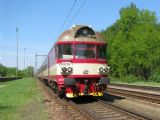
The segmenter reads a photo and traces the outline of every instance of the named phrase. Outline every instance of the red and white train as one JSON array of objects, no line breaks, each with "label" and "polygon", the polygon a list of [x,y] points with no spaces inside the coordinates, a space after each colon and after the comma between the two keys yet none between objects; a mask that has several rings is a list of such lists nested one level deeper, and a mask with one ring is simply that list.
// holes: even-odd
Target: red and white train
[{"label": "red and white train", "polygon": [[103,93],[106,89],[107,85],[110,82],[108,77],[109,69],[108,64],[107,66],[106,51],[106,46],[107,46],[106,42],[100,33],[94,31],[91,27],[83,25],[76,25],[71,28],[71,29],[64,32],[61,35],[50,51],[46,58],[44,62],[38,71],[37,75],[39,79],[40,79],[52,87],[54,91],[58,93],[60,96],[65,95],[69,98],[73,98],[75,97],[87,95],[96,96],[103,96]]}]

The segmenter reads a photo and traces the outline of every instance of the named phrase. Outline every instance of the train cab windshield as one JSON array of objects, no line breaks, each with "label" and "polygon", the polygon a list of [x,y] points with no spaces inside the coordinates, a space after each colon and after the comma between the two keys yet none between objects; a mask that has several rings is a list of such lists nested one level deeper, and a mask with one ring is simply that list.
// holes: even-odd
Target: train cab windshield
[{"label": "train cab windshield", "polygon": [[106,59],[106,45],[101,45],[87,44],[77,44],[75,48],[76,48],[75,53],[75,58],[87,58],[91,59],[95,58],[100,59]]},{"label": "train cab windshield", "polygon": [[78,44],[77,43],[76,48],[75,58],[95,58],[96,56],[96,46],[92,44]]},{"label": "train cab windshield", "polygon": [[75,55],[75,59],[106,59],[106,46],[105,44],[101,45],[91,44],[74,44],[76,45],[72,44],[58,44],[56,48],[58,49],[56,49],[57,53],[57,58],[68,59],[73,59]]}]

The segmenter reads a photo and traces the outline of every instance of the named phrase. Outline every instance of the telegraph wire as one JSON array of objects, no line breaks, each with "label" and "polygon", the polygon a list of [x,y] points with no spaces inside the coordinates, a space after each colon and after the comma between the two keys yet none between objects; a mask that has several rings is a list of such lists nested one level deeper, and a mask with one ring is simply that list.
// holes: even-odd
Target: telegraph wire
[{"label": "telegraph wire", "polygon": [[[75,0],[73,4],[66,17],[65,18],[65,19],[58,33],[59,34],[62,30],[65,24],[71,13],[76,3],[76,0]],[[58,35],[57,36],[58,38]]]}]

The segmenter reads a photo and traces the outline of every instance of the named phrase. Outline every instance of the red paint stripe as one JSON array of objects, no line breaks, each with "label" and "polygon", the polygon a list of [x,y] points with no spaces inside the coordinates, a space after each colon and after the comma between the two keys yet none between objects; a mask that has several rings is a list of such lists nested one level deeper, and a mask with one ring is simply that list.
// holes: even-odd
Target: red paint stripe
[{"label": "red paint stripe", "polygon": [[74,43],[79,44],[84,44],[82,43],[87,44],[93,44],[97,45],[102,44],[106,44],[106,42],[102,42],[98,41],[100,42],[97,42],[93,41],[95,42],[87,41],[78,41],[75,40],[71,41],[60,41],[55,44],[64,44],[69,43],[67,44],[71,43],[69,44],[76,44]]},{"label": "red paint stripe", "polygon": [[68,59],[70,60],[64,59],[56,59],[56,63],[68,62],[77,63],[92,63],[103,64],[107,64],[107,61],[106,60],[94,59],[79,59],[75,58],[77,59]]},{"label": "red paint stripe", "polygon": [[47,76],[43,76],[43,78],[54,79],[63,78],[67,77],[68,78],[95,78],[106,77],[109,75],[51,75]]}]

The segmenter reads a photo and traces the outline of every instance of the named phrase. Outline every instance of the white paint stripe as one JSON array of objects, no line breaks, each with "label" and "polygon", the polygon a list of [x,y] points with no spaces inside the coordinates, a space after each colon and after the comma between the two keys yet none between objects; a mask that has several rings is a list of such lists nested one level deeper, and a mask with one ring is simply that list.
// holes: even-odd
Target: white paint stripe
[{"label": "white paint stripe", "polygon": [[[72,67],[73,68],[73,72],[72,75],[99,75],[99,68],[101,67],[105,68],[103,67],[107,67],[107,64],[101,64],[87,63],[82,63],[84,64],[80,63],[74,63],[68,67]],[[53,66],[49,69],[50,71],[49,70],[50,74],[51,75],[61,75],[61,67],[66,67],[66,68],[69,66],[61,66],[58,64],[57,64]],[[84,71],[88,71],[88,74],[84,74]],[[107,73],[104,74],[107,75]]]}]

